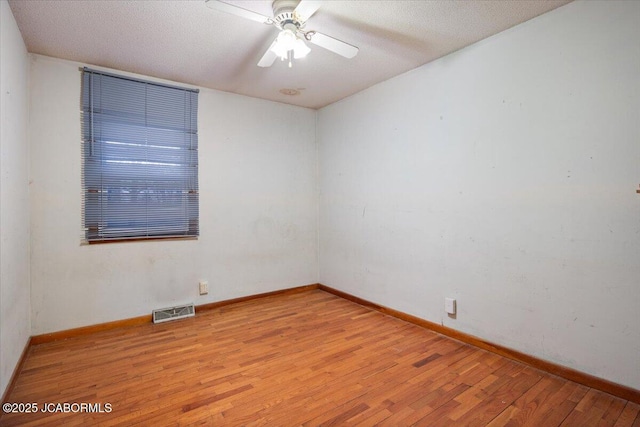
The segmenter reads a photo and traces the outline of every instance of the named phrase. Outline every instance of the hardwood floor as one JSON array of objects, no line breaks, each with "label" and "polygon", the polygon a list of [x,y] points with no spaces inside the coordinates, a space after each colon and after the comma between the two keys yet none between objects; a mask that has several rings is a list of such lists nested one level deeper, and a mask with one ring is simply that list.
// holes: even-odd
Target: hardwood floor
[{"label": "hardwood floor", "polygon": [[476,426],[640,426],[640,405],[548,374],[366,308],[319,290],[246,301],[200,313],[194,318],[160,324],[149,324],[97,333],[31,347],[8,402],[36,403],[40,411],[46,403],[99,403],[104,411],[109,404],[111,412],[8,413],[0,416],[0,426],[29,425],[71,426],[192,425],[250,425],[287,426],[301,425]]}]

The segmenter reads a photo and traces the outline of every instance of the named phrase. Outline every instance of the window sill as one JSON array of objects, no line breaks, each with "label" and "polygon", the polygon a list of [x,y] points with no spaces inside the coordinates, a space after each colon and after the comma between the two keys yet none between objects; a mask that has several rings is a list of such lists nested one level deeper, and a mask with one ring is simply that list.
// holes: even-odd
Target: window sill
[{"label": "window sill", "polygon": [[146,242],[169,241],[181,241],[198,240],[198,236],[188,236],[182,237],[174,236],[172,237],[158,237],[127,238],[113,239],[103,240],[87,241],[85,240],[81,242],[81,246],[85,246],[105,244],[118,243]]}]

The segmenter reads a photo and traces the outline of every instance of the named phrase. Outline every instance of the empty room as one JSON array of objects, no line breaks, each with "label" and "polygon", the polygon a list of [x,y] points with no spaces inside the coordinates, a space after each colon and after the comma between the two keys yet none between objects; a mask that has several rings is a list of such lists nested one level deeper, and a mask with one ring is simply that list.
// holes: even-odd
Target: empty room
[{"label": "empty room", "polygon": [[1,426],[172,425],[277,426],[359,425],[364,426],[640,426],[640,1],[628,0],[118,0],[0,0],[0,354]]}]

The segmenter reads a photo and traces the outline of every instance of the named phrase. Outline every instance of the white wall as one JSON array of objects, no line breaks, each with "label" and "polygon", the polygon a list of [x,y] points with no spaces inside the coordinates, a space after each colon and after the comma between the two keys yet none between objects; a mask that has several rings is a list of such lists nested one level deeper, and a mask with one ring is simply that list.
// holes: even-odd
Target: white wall
[{"label": "white wall", "polygon": [[[320,110],[318,121],[320,188],[320,282],[364,298],[566,366],[640,389],[640,196],[634,192],[640,182],[640,2],[593,2],[575,2]],[[453,319],[444,313],[444,296],[457,297],[459,314]]]},{"label": "white wall", "polygon": [[[148,314],[154,309],[189,302],[199,304],[308,284],[317,282],[317,201],[315,125],[315,111],[206,89],[201,90],[199,100],[199,134],[200,238],[196,241],[171,241],[116,243],[80,246],[81,238],[80,64],[33,54],[31,65],[31,140],[32,314],[32,335]],[[198,296],[197,290],[198,280],[209,280],[210,295]]]},{"label": "white wall", "polygon": [[3,0],[0,3],[0,96],[1,100],[0,113],[0,394],[4,393],[15,367],[30,336],[29,242],[28,129],[28,109],[29,67],[28,54],[12,13],[7,2]]}]

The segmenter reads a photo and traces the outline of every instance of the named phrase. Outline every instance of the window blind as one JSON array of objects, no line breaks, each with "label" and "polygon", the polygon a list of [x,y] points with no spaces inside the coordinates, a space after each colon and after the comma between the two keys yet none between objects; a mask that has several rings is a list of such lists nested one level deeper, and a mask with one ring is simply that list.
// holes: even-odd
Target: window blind
[{"label": "window blind", "polygon": [[85,240],[91,242],[126,239],[136,239],[199,236],[198,159],[197,107],[198,103],[198,91],[159,84],[101,72],[84,68],[82,75],[82,95],[83,221]]}]

